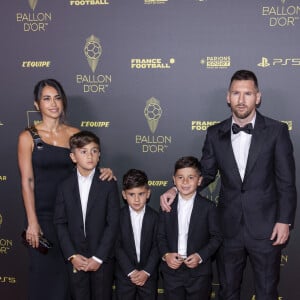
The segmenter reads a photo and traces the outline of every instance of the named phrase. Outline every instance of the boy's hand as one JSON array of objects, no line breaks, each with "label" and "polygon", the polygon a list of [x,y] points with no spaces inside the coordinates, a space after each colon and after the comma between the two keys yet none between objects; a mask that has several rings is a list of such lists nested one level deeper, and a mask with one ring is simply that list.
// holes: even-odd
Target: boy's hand
[{"label": "boy's hand", "polygon": [[201,256],[200,258],[199,254],[195,253],[187,257],[184,261],[185,265],[189,268],[194,268],[198,266],[201,260]]},{"label": "boy's hand", "polygon": [[165,255],[165,260],[168,266],[173,269],[178,269],[181,265],[183,262],[183,258],[179,255],[181,254],[175,253],[167,253],[167,255]]},{"label": "boy's hand", "polygon": [[131,274],[130,278],[132,283],[139,286],[143,286],[147,280],[148,278],[148,276],[145,271],[141,270],[140,271],[136,270]]},{"label": "boy's hand", "polygon": [[71,261],[71,262],[74,268],[74,274],[76,270],[79,271],[84,271],[84,270],[87,265],[88,259],[85,257],[79,254],[75,254]]},{"label": "boy's hand", "polygon": [[171,210],[171,205],[173,202],[176,196],[177,192],[177,190],[173,187],[160,196],[160,205],[162,210],[168,212],[172,211]]},{"label": "boy's hand", "polygon": [[113,171],[109,168],[100,168],[100,174],[99,178],[104,181],[111,181],[112,179],[116,181],[117,180],[113,173]]},{"label": "boy's hand", "polygon": [[98,270],[101,266],[101,264],[91,257],[87,260],[87,264],[85,268],[84,269],[85,272],[90,271],[94,272]]}]

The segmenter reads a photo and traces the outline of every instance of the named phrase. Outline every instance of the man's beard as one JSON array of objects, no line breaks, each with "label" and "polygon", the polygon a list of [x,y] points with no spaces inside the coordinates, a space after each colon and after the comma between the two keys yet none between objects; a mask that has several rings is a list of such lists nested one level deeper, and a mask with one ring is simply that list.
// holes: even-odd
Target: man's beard
[{"label": "man's beard", "polygon": [[253,112],[247,108],[247,110],[243,112],[239,112],[238,109],[232,108],[231,106],[231,109],[235,116],[240,119],[245,119]]}]

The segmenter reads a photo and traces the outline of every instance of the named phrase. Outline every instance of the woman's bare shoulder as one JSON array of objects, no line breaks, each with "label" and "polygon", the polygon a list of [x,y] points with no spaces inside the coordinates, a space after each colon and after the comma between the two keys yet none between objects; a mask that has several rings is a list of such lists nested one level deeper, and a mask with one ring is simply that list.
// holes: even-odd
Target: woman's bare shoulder
[{"label": "woman's bare shoulder", "polygon": [[66,134],[67,132],[68,136],[71,136],[80,131],[78,128],[68,125],[64,125],[65,129],[64,127]]},{"label": "woman's bare shoulder", "polygon": [[25,140],[31,141],[32,139],[32,137],[28,129],[26,129],[22,131],[19,135],[19,140],[23,140],[27,141]]}]

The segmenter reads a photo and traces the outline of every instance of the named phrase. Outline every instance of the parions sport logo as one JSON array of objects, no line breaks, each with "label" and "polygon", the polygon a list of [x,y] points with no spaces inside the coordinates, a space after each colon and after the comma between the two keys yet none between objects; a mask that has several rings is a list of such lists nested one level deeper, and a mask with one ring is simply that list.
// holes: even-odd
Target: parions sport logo
[{"label": "parions sport logo", "polygon": [[207,69],[226,69],[230,67],[231,65],[231,57],[229,56],[208,56],[204,58],[201,58],[200,60],[200,64]]}]

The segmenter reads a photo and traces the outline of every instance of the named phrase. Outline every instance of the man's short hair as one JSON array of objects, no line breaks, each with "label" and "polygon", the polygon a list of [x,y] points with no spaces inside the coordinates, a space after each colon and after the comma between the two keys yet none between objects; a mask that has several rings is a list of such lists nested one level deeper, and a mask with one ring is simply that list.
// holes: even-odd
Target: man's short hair
[{"label": "man's short hair", "polygon": [[258,81],[256,75],[255,76],[254,72],[247,70],[237,70],[232,76],[230,81],[229,90],[231,86],[231,85],[234,80],[252,80],[254,83],[257,90],[257,91],[259,90]]}]

